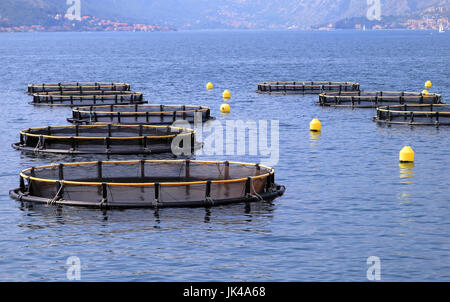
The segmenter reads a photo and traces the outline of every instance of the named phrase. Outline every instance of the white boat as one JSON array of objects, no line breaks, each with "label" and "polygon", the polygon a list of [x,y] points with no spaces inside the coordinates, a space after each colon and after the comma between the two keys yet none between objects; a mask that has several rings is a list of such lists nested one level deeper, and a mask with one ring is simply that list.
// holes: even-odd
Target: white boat
[{"label": "white boat", "polygon": [[445,32],[443,24],[441,23],[439,26],[439,33],[444,33]]}]

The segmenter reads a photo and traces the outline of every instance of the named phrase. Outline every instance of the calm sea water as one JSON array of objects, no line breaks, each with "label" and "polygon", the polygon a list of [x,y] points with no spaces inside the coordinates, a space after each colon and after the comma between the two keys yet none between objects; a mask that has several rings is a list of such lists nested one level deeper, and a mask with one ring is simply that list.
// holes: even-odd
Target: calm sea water
[{"label": "calm sea water", "polygon": [[[236,32],[118,33],[46,33],[0,34],[0,228],[0,281],[66,281],[66,258],[77,255],[81,261],[81,279],[89,281],[365,281],[367,268],[366,259],[371,255],[381,259],[381,278],[385,281],[450,281],[450,147],[450,128],[379,127],[370,120],[375,111],[324,108],[314,105],[317,96],[261,95],[254,93],[258,81],[307,80],[358,81],[365,90],[422,90],[424,82],[429,79],[433,82],[432,92],[441,92],[448,103],[450,92],[450,37],[447,33],[394,31],[390,32],[300,32],[242,31]],[[10,144],[18,140],[18,131],[24,128],[51,125],[65,125],[70,108],[37,108],[28,104],[31,98],[24,93],[27,83],[57,81],[116,81],[131,82],[133,90],[142,91],[151,103],[209,105],[218,120],[280,120],[280,155],[276,170],[277,182],[287,186],[286,194],[272,203],[253,203],[249,209],[242,204],[206,209],[162,209],[156,214],[151,210],[100,211],[65,207],[26,206],[10,199],[7,191],[18,186],[18,171],[29,166],[55,162],[80,160],[79,158],[30,156],[11,149]],[[412,169],[401,169],[398,164],[398,151],[409,143],[416,152],[416,163]],[[219,113],[222,89],[231,90],[231,114],[224,116]],[[312,117],[320,118],[324,129],[319,137],[312,137],[307,128]],[[201,158],[258,161],[258,156],[197,156]],[[207,91],[203,88],[208,81],[215,83],[215,90]]]}]

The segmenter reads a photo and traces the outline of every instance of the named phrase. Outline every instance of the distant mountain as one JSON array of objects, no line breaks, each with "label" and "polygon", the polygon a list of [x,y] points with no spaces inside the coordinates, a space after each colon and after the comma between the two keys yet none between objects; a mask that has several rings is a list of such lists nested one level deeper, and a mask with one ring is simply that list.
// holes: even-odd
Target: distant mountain
[{"label": "distant mountain", "polygon": [[[368,10],[377,0],[236,0],[92,0],[81,0],[81,15],[133,23],[158,24],[180,29],[250,28],[297,28],[304,29],[321,24],[334,23],[340,20],[365,17]],[[39,24],[47,22],[57,14],[64,14],[68,7],[65,0],[0,0],[0,22],[12,24]],[[405,16],[416,13],[427,8],[441,6],[450,7],[450,0],[381,0],[381,16]]]}]

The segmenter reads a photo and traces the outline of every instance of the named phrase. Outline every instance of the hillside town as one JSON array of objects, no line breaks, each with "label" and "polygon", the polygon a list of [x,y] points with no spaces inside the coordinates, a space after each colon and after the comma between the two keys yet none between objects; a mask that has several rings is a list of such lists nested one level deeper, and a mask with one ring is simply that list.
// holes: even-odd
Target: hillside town
[{"label": "hillside town", "polygon": [[173,31],[174,29],[167,26],[143,24],[134,24],[103,19],[91,16],[82,16],[80,21],[74,21],[66,20],[61,14],[57,14],[50,21],[43,25],[8,25],[9,21],[8,18],[0,18],[0,32],[40,32],[47,31],[51,32],[64,31],[121,31],[142,32]]}]

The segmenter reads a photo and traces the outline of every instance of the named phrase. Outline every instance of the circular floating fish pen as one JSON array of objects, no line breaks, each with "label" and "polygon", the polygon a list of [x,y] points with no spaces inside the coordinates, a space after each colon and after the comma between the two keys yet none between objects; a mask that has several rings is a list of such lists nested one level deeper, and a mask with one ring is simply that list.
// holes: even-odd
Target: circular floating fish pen
[{"label": "circular floating fish pen", "polygon": [[49,92],[60,91],[58,92],[67,91],[80,91],[84,90],[97,91],[130,91],[130,84],[126,83],[117,83],[95,82],[65,82],[63,83],[52,83],[30,84],[28,86],[28,93],[31,94],[39,92]]},{"label": "circular floating fish pen", "polygon": [[204,207],[242,202],[249,202],[263,200],[271,200],[283,194],[285,190],[284,186],[275,184],[275,176],[274,169],[262,165],[245,163],[186,160],[136,160],[132,161],[106,161],[56,164],[25,169],[20,174],[20,187],[10,191],[10,197],[20,201],[59,205],[82,206],[100,208],[170,207]]},{"label": "circular floating fish pen", "polygon": [[322,81],[314,82],[270,82],[258,83],[257,93],[282,94],[319,94],[324,92],[347,91],[359,91],[360,87],[360,83],[348,82],[330,82]]},{"label": "circular floating fish pen", "polygon": [[360,91],[356,92],[339,92],[323,93],[319,95],[319,100],[318,104],[322,106],[339,107],[366,108],[374,108],[382,106],[397,104],[437,104],[441,103],[441,95],[432,93],[428,94],[423,94],[419,92],[388,91],[387,91]]},{"label": "circular floating fish pen", "polygon": [[195,131],[191,129],[166,126],[136,125],[118,125],[108,124],[106,125],[83,125],[29,128],[20,132],[20,141],[11,145],[15,149],[38,153],[50,153],[71,154],[75,155],[82,154],[148,154],[167,153],[172,152],[172,142],[177,136],[180,141],[178,147],[183,148],[182,144],[186,144],[186,148],[190,147],[191,153],[195,145]]},{"label": "circular floating fish pen", "polygon": [[201,106],[181,105],[139,105],[114,105],[77,107],[72,109],[72,118],[67,119],[70,122],[76,124],[114,123],[125,124],[171,124],[177,120],[184,120],[192,123],[197,116],[200,121],[204,122],[212,118],[210,114],[210,108]]},{"label": "circular floating fish pen", "polygon": [[30,104],[41,106],[67,106],[71,107],[78,106],[103,105],[124,104],[137,104],[148,103],[143,99],[143,95],[141,92],[125,91],[65,91],[61,92],[49,92],[33,93],[33,100]]},{"label": "circular floating fish pen", "polygon": [[440,125],[450,126],[450,105],[444,104],[428,104],[412,105],[406,104],[404,105],[384,106],[377,108],[377,114],[373,121],[380,123],[389,124],[412,125],[426,125],[439,127]]}]

